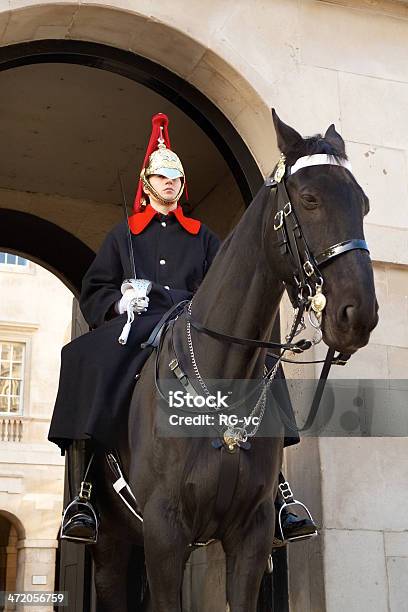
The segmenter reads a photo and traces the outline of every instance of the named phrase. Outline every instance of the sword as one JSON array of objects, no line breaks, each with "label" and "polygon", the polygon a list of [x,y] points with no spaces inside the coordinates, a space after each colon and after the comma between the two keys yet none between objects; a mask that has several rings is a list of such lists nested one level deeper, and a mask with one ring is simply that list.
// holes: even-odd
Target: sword
[{"label": "sword", "polygon": [[118,177],[121,189],[124,214],[126,220],[127,230],[128,244],[130,261],[131,265],[131,269],[133,273],[133,279],[137,278],[136,274],[134,257],[133,248],[130,229],[129,224],[129,220],[126,197],[123,184],[122,177],[118,169]]},{"label": "sword", "polygon": [[129,254],[133,278],[124,280],[121,287],[122,296],[127,289],[133,289],[135,296],[128,304],[127,309],[127,320],[117,341],[122,345],[126,344],[134,317],[134,309],[139,314],[146,311],[148,306],[149,301],[147,297],[151,289],[152,285],[150,281],[142,279],[137,279],[135,266],[135,262],[131,234],[129,224],[129,220],[126,197],[121,174],[118,169],[118,176],[122,194],[124,214],[127,224],[127,233]]}]

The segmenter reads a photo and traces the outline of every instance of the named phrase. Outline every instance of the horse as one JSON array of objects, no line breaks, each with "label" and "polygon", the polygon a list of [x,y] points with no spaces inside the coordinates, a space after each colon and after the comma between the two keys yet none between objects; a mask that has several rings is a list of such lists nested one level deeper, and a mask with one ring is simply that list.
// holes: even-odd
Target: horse
[{"label": "horse", "polygon": [[[221,448],[215,448],[210,438],[162,437],[157,430],[158,390],[155,382],[173,375],[168,364],[174,364],[174,343],[179,348],[187,377],[195,389],[208,380],[263,380],[266,349],[284,290],[296,301],[299,297],[309,304],[315,299],[309,292],[325,296],[327,302],[320,316],[323,341],[333,350],[350,355],[366,345],[378,319],[378,305],[376,300],[371,260],[364,241],[363,220],[369,209],[369,200],[348,167],[344,141],[332,123],[325,134],[304,138],[272,111],[278,146],[283,156],[274,180],[266,181],[236,226],[223,243],[210,269],[190,304],[163,333],[159,354],[151,355],[142,370],[131,400],[128,422],[124,424],[118,451],[144,523],[137,520],[112,489],[110,471],[102,455],[95,458],[96,487],[101,524],[98,543],[92,546],[98,612],[149,610],[156,612],[181,612],[181,589],[185,564],[196,542],[221,541],[226,560],[226,596],[231,612],[255,612],[260,585],[271,550],[275,527],[274,502],[282,460],[283,434],[273,437],[252,437],[249,450],[236,439],[219,438]],[[236,486],[223,513],[216,512],[222,453],[236,462]],[[149,594],[139,606],[141,591],[147,592],[140,579],[145,561]],[[225,341],[229,336],[258,342]],[[280,189],[287,190],[287,199],[280,203]],[[306,160],[310,160],[295,172],[289,171]],[[294,243],[301,233],[300,248]],[[292,229],[287,227],[293,211]]]}]

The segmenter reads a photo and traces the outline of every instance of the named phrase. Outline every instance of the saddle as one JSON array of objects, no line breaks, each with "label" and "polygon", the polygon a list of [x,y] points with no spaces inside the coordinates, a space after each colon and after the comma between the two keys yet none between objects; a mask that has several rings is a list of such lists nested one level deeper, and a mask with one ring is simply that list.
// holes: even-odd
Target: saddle
[{"label": "saddle", "polygon": [[176,319],[179,315],[184,309],[189,300],[184,300],[172,306],[168,311],[167,310],[153,329],[146,342],[142,343],[141,346],[142,349],[154,349],[159,347],[161,337],[164,329],[172,320]]}]

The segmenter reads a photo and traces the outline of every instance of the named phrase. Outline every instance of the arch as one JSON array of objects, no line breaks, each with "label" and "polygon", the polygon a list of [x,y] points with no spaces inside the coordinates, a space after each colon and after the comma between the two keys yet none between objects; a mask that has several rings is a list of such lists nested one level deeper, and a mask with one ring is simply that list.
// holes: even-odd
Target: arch
[{"label": "arch", "polygon": [[258,165],[248,147],[228,118],[198,89],[166,68],[143,57],[130,52],[96,43],[73,40],[60,40],[56,39],[26,42],[0,48],[0,71],[7,70],[21,66],[39,63],[64,63],[77,64],[110,71],[135,81],[155,91],[176,105],[188,116],[197,123],[218,149],[225,159],[238,185],[246,205],[248,205],[261,184],[262,178]]},{"label": "arch", "polygon": [[4,516],[0,511],[0,588],[2,591],[13,590],[16,588],[16,584],[18,565],[18,554],[17,543],[19,538],[17,530],[15,526],[8,517]]},{"label": "arch", "polygon": [[6,519],[15,527],[17,534],[18,540],[24,540],[26,536],[25,528],[19,518],[14,514],[0,507],[0,515]]},{"label": "arch", "polygon": [[265,84],[261,74],[248,62],[239,61],[239,54],[233,53],[220,34],[220,24],[225,21],[230,7],[214,7],[214,3],[201,3],[187,12],[176,5],[172,9],[165,3],[153,4],[149,1],[138,2],[134,9],[126,0],[103,0],[97,3],[84,1],[80,3],[58,1],[36,4],[28,0],[26,6],[22,1],[18,8],[0,12],[0,46],[5,48],[29,41],[43,43],[47,38],[66,43],[70,42],[91,41],[128,53],[133,58],[141,57],[170,72],[202,93],[239,130],[242,140],[246,142],[260,166],[266,165],[265,171],[270,169],[271,157],[278,149],[271,150],[271,144],[275,141],[269,106],[265,102]]},{"label": "arch", "polygon": [[[224,157],[239,187],[245,203],[249,204],[262,182],[261,166],[263,147],[271,147],[264,111],[270,112],[249,83],[222,58],[202,44],[173,27],[119,7],[124,0],[114,0],[118,6],[116,10],[107,7],[50,2],[45,5],[34,5],[10,12],[6,29],[0,44],[0,71],[28,64],[52,62],[80,64],[113,72],[134,80],[160,94],[175,104],[202,128]],[[79,272],[78,245],[86,245],[62,229],[70,247],[61,248],[60,239],[53,241],[58,246],[59,261],[54,260],[57,253],[51,248],[41,255],[39,262],[58,276],[71,288],[80,287],[78,282],[88,264]],[[38,261],[38,253],[30,229],[34,224],[33,218],[40,221],[45,236],[59,236],[57,226],[27,213],[25,219],[27,230],[23,231],[22,247],[6,247]],[[77,281],[68,281],[69,275],[65,267],[75,263],[76,269],[69,272]],[[169,49],[182,48],[181,54],[166,52],[166,44]],[[76,253],[75,262],[64,257],[64,253]],[[159,54],[155,45],[145,44],[151,40],[158,40]],[[35,255],[28,254],[26,240],[29,235],[30,249]],[[196,68],[193,75],[189,66],[192,61]],[[244,113],[246,118],[240,123],[238,117]],[[21,227],[15,220],[15,227],[21,231]],[[0,248],[3,237],[0,229]],[[269,121],[271,133],[273,124]]]},{"label": "arch", "polygon": [[17,253],[23,255],[44,267],[57,276],[75,295],[79,295],[82,277],[96,254],[90,248],[73,235],[55,224],[28,213],[15,210],[0,208],[0,249]]}]

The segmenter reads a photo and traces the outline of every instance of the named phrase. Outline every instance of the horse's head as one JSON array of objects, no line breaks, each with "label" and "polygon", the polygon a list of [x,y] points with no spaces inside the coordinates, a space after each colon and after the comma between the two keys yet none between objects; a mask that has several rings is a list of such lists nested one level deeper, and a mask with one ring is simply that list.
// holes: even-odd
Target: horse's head
[{"label": "horse's head", "polygon": [[[363,219],[369,208],[368,198],[353,176],[350,170],[340,165],[347,160],[344,141],[331,124],[324,136],[319,135],[305,139],[295,130],[281,121],[273,109],[273,117],[279,149],[286,156],[286,167],[292,167],[301,158],[305,158],[297,167],[316,161],[318,165],[305,165],[284,179],[288,194],[309,250],[314,257],[326,252],[329,247],[352,240],[364,240]],[[372,265],[368,252],[359,248],[354,248],[329,259],[319,267],[323,280],[323,291],[328,301],[322,315],[323,340],[330,347],[344,353],[352,353],[368,343],[370,333],[378,322],[378,306],[375,294]],[[273,257],[281,257],[283,273],[281,277],[293,294],[297,294],[293,271],[293,260],[279,249],[275,241]],[[310,157],[318,154],[328,155],[333,164],[320,162],[324,158]]]}]

